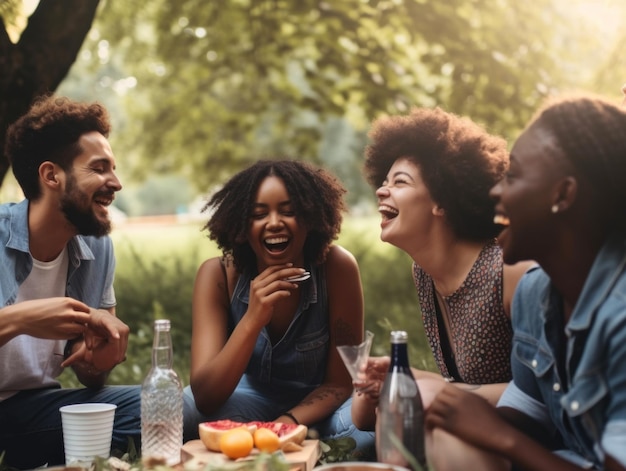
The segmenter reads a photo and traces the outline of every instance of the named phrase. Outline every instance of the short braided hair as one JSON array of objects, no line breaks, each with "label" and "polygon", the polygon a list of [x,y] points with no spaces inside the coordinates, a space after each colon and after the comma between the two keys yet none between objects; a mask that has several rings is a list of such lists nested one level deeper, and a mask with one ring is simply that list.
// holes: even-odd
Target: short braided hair
[{"label": "short braided hair", "polygon": [[317,265],[324,262],[332,241],[338,237],[346,205],[343,197],[346,191],[340,181],[329,172],[306,162],[286,159],[282,160],[260,160],[259,161],[235,175],[218,191],[210,199],[202,211],[212,211],[211,217],[203,229],[208,231],[210,240],[215,240],[224,254],[232,256],[236,267],[240,272],[247,268],[252,269],[256,267],[256,257],[247,240],[253,206],[259,186],[266,177],[275,176],[281,179],[287,190],[294,211],[299,223],[307,227],[308,232],[304,247],[304,259]]},{"label": "short braided hair", "polygon": [[612,215],[608,222],[622,228],[626,227],[626,109],[601,97],[588,94],[573,94],[548,100],[538,113],[531,126],[538,126],[554,135],[557,145],[579,175],[586,179],[594,190],[592,197],[596,199],[595,207]]}]

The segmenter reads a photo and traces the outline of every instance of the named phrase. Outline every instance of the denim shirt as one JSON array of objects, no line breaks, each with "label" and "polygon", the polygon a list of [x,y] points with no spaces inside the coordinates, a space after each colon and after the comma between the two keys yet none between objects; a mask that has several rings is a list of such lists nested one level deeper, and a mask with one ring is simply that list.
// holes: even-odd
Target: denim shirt
[{"label": "denim shirt", "polygon": [[[0,402],[22,390],[50,387],[58,387],[57,376],[64,370],[60,365],[63,359],[64,340],[42,339],[21,335],[10,340],[0,347]],[[65,291],[67,296],[80,300],[92,308],[109,308],[115,306],[116,302],[113,287],[115,263],[113,248],[110,238],[106,237],[101,238],[76,236],[68,242],[68,271]],[[0,205],[0,299],[3,307],[14,304],[17,298],[19,287],[29,275],[33,267],[33,260],[29,248],[28,217],[28,200],[16,204],[12,203]],[[19,364],[23,368],[14,368]]]},{"label": "denim shirt", "polygon": [[[68,244],[69,260],[66,295],[79,300],[93,308],[109,308],[115,306],[116,302],[113,287],[115,264],[113,246],[110,237],[95,237],[78,235],[71,239]],[[29,250],[28,217],[28,199],[18,203],[11,203],[0,205],[0,298],[3,307],[15,303],[20,284],[28,277],[33,265],[32,257]]]},{"label": "denim shirt", "polygon": [[[521,279],[515,294],[512,309],[512,320],[514,332],[512,358],[513,379],[500,400],[499,406],[513,407],[543,423],[550,425],[560,433],[567,448],[602,469],[605,452],[626,467],[626,239],[621,236],[609,239],[596,257],[579,298],[559,343],[558,328],[563,332],[562,300],[553,288],[547,274],[538,267],[532,269]],[[558,357],[555,353],[560,345],[566,349],[563,368],[557,368]]]},{"label": "denim shirt", "polygon": [[[325,273],[322,267],[306,267],[311,273],[309,280],[302,282],[298,288],[301,292],[300,302],[295,315],[284,336],[276,343],[272,345],[268,331],[264,328],[257,339],[255,347],[246,369],[246,374],[249,380],[258,386],[270,391],[274,390],[283,393],[287,390],[302,392],[307,389],[312,390],[323,382],[326,370],[329,344],[329,331],[328,308]],[[240,276],[236,284],[231,301],[229,327],[232,331],[248,309],[251,279],[255,276],[248,272],[244,272]]]}]

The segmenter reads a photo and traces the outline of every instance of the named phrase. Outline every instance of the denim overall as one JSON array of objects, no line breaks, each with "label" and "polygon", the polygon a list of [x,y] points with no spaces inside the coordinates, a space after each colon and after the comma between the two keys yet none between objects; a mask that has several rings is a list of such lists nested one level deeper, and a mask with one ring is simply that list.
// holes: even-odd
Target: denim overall
[{"label": "denim overall", "polygon": [[[246,371],[232,395],[216,413],[206,416],[199,413],[195,419],[197,423],[222,419],[229,419],[243,422],[256,420],[271,421],[298,404],[307,395],[322,383],[325,375],[329,344],[328,306],[325,275],[323,267],[308,266],[307,270],[311,272],[311,278],[300,285],[301,299],[293,320],[282,338],[273,345],[265,327],[260,333]],[[360,431],[351,423],[351,397],[329,417],[319,423],[310,426],[318,431],[321,439],[338,438],[350,436],[357,441],[357,453],[372,446],[374,442],[373,433]],[[237,281],[231,300],[229,326],[230,331],[248,310],[250,284],[253,274],[244,271]],[[185,387],[185,400],[190,401],[193,397],[190,387]],[[186,424],[185,431],[192,430],[194,426]]]}]

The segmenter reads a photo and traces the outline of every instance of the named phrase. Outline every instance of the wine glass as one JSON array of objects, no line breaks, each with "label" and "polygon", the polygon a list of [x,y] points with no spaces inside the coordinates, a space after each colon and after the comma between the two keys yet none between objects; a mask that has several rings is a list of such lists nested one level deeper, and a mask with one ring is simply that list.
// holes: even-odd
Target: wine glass
[{"label": "wine glass", "polygon": [[360,373],[366,366],[370,351],[374,334],[369,331],[365,331],[365,340],[361,343],[357,345],[344,345],[336,347],[345,365],[353,380],[357,382],[360,378]]}]

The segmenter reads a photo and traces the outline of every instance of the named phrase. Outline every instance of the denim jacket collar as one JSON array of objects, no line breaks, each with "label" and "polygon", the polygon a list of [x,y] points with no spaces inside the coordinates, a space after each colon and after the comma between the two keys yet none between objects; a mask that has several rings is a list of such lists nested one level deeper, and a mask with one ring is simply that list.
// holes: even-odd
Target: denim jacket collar
[{"label": "denim jacket collar", "polygon": [[626,265],[626,242],[622,234],[610,236],[597,255],[585,282],[582,292],[575,306],[574,310],[566,328],[568,334],[578,331],[587,330],[590,326],[597,310],[611,291],[623,272]]},{"label": "denim jacket collar", "polygon": [[[28,226],[28,218],[29,200],[25,199],[19,203],[14,205],[10,209],[11,216],[10,221],[10,235],[5,247],[30,254]],[[76,267],[80,265],[80,260],[94,260],[94,254],[84,240],[82,236],[78,235],[69,240],[68,247],[68,251],[72,265]]]}]

